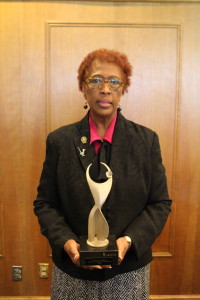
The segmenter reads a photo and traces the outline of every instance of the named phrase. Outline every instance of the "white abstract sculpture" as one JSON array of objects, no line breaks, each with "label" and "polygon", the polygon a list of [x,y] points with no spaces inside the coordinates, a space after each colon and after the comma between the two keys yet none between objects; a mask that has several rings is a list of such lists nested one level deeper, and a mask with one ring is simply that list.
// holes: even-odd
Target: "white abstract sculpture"
[{"label": "white abstract sculpture", "polygon": [[106,175],[108,179],[105,182],[101,183],[97,183],[91,179],[90,174],[89,176],[89,171],[91,164],[88,167],[86,171],[86,178],[92,194],[95,202],[95,204],[91,211],[89,215],[88,224],[88,238],[87,243],[89,246],[96,247],[102,247],[107,246],[109,242],[107,238],[108,238],[109,232],[109,227],[107,221],[104,216],[101,210],[102,207],[107,198],[112,186],[112,173],[110,169],[105,163],[101,162],[107,169]]}]

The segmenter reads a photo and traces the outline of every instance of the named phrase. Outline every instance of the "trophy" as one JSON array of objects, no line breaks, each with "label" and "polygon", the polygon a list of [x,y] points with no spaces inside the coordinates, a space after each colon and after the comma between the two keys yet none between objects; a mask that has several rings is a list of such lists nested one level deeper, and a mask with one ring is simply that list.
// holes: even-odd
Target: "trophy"
[{"label": "trophy", "polygon": [[118,263],[118,252],[116,243],[114,235],[109,235],[109,227],[107,221],[102,213],[101,209],[107,198],[111,189],[112,185],[112,173],[109,167],[105,163],[101,162],[107,170],[106,175],[107,179],[105,182],[99,183],[92,180],[89,173],[90,168],[92,164],[89,165],[86,171],[86,178],[93,197],[95,204],[90,212],[88,220],[88,236],[82,236],[80,239],[80,265],[114,265]]}]

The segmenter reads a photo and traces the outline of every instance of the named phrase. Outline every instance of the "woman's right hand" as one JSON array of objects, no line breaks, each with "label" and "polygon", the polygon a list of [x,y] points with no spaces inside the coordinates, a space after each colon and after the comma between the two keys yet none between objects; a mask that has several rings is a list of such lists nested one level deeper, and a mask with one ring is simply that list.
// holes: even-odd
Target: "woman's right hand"
[{"label": "woman's right hand", "polygon": [[[64,249],[65,251],[69,256],[72,262],[78,267],[80,267],[80,254],[79,252],[80,246],[76,241],[71,239],[72,240],[68,240],[64,245]],[[111,266],[109,265],[102,266],[98,265],[92,265],[88,266],[81,266],[85,269],[91,270],[107,268],[111,268]]]},{"label": "woman's right hand", "polygon": [[64,245],[64,249],[65,251],[69,256],[71,260],[75,265],[79,267],[80,265],[80,252],[79,254],[80,245],[74,240],[71,239],[67,241]]}]

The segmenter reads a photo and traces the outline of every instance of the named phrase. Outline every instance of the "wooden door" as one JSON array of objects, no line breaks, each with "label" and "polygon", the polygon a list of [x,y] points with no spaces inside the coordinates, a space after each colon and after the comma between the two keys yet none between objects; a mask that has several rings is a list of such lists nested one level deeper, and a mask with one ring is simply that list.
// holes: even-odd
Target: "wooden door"
[{"label": "wooden door", "polygon": [[[48,132],[62,125],[74,122],[83,117],[85,113],[83,109],[84,99],[78,88],[76,76],[79,63],[89,51],[102,47],[113,48],[126,53],[134,67],[131,87],[122,100],[122,112],[127,118],[151,128],[159,134],[162,150],[163,160],[166,167],[170,194],[173,201],[173,209],[164,231],[154,245],[154,260],[151,266],[151,299],[200,299],[199,279],[200,275],[200,240],[199,227],[200,195],[199,191],[200,179],[199,165],[200,161],[200,103],[199,99],[200,89],[200,40],[199,36],[200,14],[200,4],[141,3],[127,2],[44,2],[40,1],[30,2],[0,2],[0,87],[1,158],[0,181],[1,185],[0,196],[0,256],[1,280],[0,299],[22,297],[19,299],[49,299],[50,279],[43,279],[38,276],[38,263],[49,263],[51,268],[50,249],[45,238],[41,236],[36,218],[33,213],[32,203],[36,196],[36,191],[45,154],[45,140]],[[11,268],[16,265],[22,266],[22,281],[12,281]]]}]

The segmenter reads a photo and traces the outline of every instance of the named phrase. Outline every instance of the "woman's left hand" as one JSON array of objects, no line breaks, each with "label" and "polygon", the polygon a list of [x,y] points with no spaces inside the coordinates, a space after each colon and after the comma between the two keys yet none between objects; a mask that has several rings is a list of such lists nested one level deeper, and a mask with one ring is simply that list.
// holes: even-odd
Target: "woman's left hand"
[{"label": "woman's left hand", "polygon": [[118,249],[118,265],[121,264],[121,263],[123,260],[126,254],[130,247],[130,243],[128,242],[127,241],[124,237],[121,237],[116,240],[116,241]]}]

